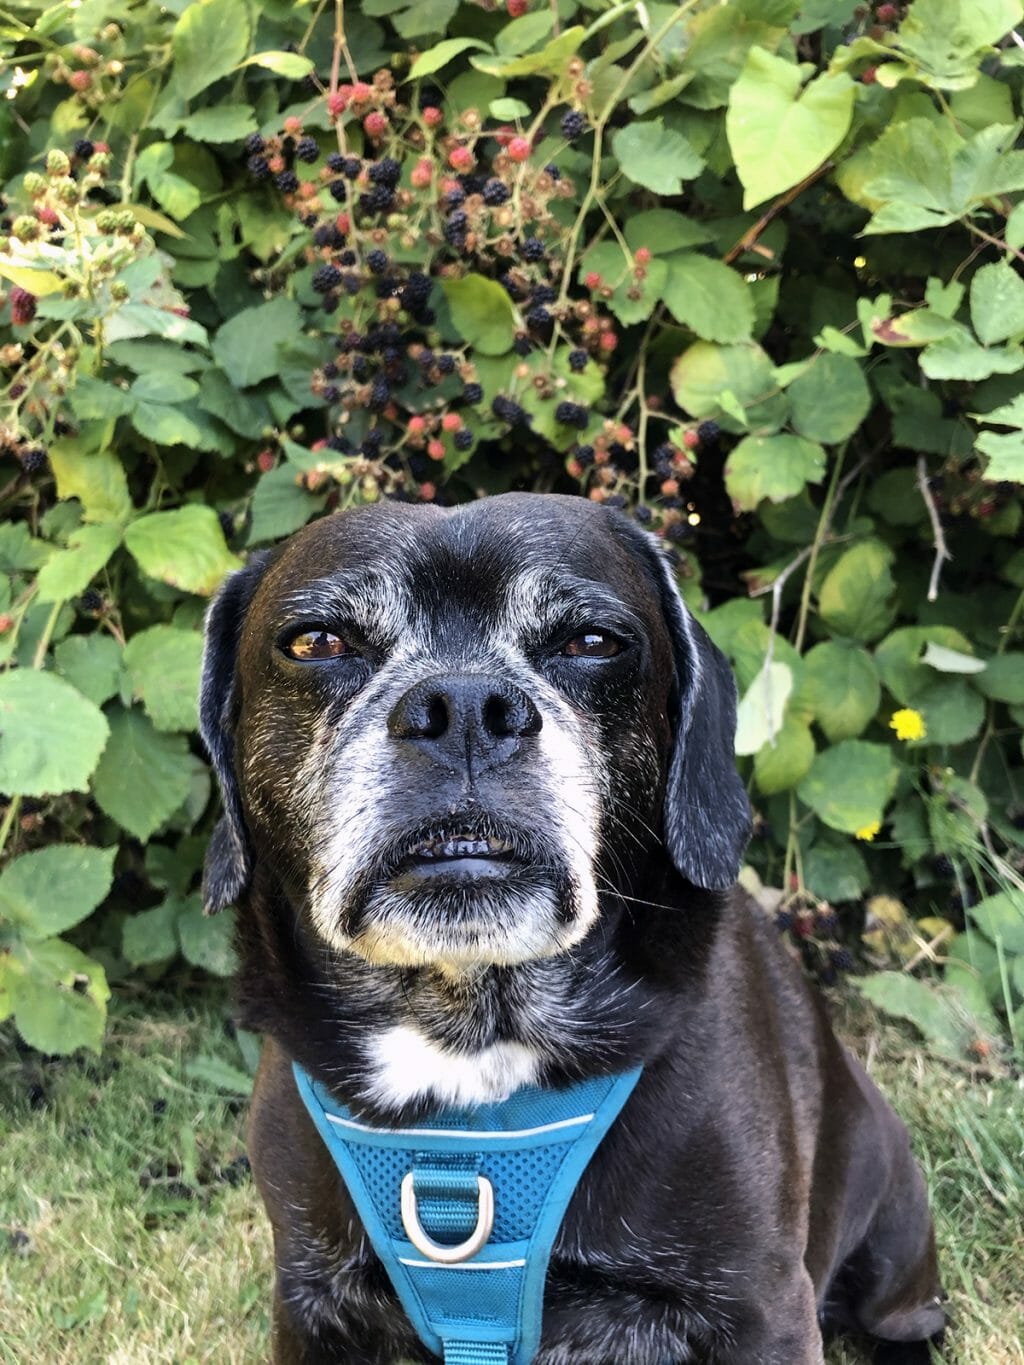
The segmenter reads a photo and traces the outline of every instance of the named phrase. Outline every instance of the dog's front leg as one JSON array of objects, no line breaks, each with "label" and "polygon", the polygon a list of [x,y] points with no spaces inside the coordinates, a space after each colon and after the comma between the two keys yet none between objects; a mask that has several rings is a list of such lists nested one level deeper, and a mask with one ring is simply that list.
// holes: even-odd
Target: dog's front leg
[{"label": "dog's front leg", "polygon": [[824,1349],[818,1318],[815,1291],[809,1275],[803,1270],[795,1285],[777,1295],[747,1322],[739,1327],[731,1341],[714,1355],[714,1365],[781,1365],[824,1365]]}]

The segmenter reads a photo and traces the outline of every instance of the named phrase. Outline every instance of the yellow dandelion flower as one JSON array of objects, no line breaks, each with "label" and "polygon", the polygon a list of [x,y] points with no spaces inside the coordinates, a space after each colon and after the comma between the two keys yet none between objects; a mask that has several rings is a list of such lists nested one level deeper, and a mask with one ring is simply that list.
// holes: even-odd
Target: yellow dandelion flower
[{"label": "yellow dandelion flower", "polygon": [[894,729],[898,740],[903,741],[918,740],[926,737],[927,730],[923,716],[916,710],[908,708],[896,710],[890,721],[890,728]]},{"label": "yellow dandelion flower", "polygon": [[865,825],[856,831],[855,837],[859,840],[868,842],[873,841],[881,827],[880,822],[876,820]]}]

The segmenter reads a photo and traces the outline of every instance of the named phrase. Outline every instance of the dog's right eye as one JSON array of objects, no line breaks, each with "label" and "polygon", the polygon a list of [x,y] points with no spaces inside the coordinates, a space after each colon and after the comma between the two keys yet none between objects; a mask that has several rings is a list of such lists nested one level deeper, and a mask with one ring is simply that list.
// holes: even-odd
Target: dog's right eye
[{"label": "dog's right eye", "polygon": [[284,643],[283,650],[287,656],[298,661],[317,661],[331,659],[355,652],[349,644],[341,637],[327,630],[314,628],[302,630]]}]

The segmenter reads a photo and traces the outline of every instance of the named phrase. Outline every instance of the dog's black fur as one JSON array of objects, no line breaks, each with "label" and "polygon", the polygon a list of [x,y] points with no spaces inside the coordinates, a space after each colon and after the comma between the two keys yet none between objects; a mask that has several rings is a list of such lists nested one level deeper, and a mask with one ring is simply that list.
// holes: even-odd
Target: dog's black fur
[{"label": "dog's black fur", "polygon": [[[320,521],[231,578],[211,606],[201,706],[203,732],[224,792],[225,814],[209,850],[205,887],[211,909],[237,901],[241,955],[240,992],[247,1023],[267,1034],[251,1117],[251,1162],[275,1231],[274,1358],[280,1365],[428,1361],[357,1221],[345,1190],[294,1089],[292,1058],[372,1121],[410,1121],[431,1107],[430,1096],[391,1105],[370,1090],[364,1041],[369,1031],[406,1021],[450,1051],[468,1054],[504,1039],[535,1050],[541,1083],[552,1085],[645,1062],[640,1083],[583,1177],[557,1240],[547,1283],[540,1365],[811,1365],[822,1360],[821,1331],[855,1329],[904,1346],[906,1361],[943,1326],[930,1214],[904,1129],[863,1071],[835,1039],[821,1007],[758,910],[731,887],[748,834],[749,809],[732,761],[736,692],[726,663],[682,607],[653,544],[624,518],[581,500],[510,494],[451,512],[387,505]],[[342,573],[392,582],[401,570],[432,658],[473,652],[524,570],[539,571],[556,599],[566,573],[621,604],[631,645],[619,659],[568,664],[549,639],[522,641],[523,667],[588,717],[613,783],[604,793],[597,865],[600,913],[579,942],[550,956],[460,973],[425,966],[380,965],[326,941],[308,910],[316,860],[303,844],[316,820],[303,774],[314,742],[330,766],[333,734],[370,680],[383,677],[394,640],[364,639],[358,662],[306,666],[283,660],[279,641],[290,622],[358,627],[318,617],[302,594]],[[449,797],[519,822],[531,847],[546,846],[531,776],[535,745],[524,729],[496,755],[469,753],[474,788],[426,743],[387,737],[381,779],[420,826]],[[358,934],[356,911],[339,905],[339,921]]]}]

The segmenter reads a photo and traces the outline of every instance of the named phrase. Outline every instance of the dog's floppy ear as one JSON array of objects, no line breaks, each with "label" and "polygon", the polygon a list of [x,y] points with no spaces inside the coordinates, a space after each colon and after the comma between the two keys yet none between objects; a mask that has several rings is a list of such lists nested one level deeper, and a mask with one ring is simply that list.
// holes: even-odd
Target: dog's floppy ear
[{"label": "dog's floppy ear", "polygon": [[665,846],[677,869],[691,884],[708,889],[727,889],[735,882],[751,831],[751,813],[746,791],[735,767],[736,685],[729,663],[690,614],[682,600],[671,567],[652,537],[626,522],[634,549],[639,549],[657,581],[663,615],[671,640],[676,672],[674,731],[663,816]]},{"label": "dog's floppy ear", "polygon": [[207,750],[222,793],[224,812],[213,830],[204,865],[202,890],[204,907],[211,915],[233,903],[248,884],[252,863],[251,845],[244,821],[234,765],[234,715],[236,699],[236,668],[239,639],[246,611],[267,564],[268,551],[252,557],[246,567],[230,575],[219,588],[206,613],[204,649],[199,704],[200,733]]}]

